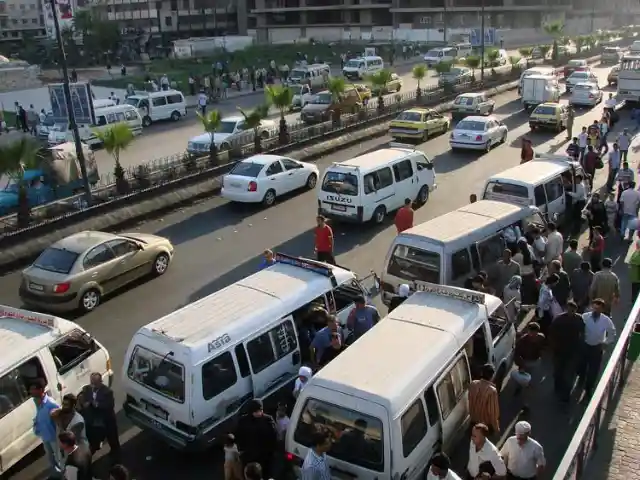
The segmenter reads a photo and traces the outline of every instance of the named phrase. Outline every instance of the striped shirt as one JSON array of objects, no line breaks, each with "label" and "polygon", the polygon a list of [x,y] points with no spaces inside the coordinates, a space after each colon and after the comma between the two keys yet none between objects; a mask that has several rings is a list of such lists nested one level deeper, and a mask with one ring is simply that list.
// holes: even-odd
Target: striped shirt
[{"label": "striped shirt", "polygon": [[469,413],[472,424],[483,423],[494,430],[494,432],[499,432],[499,406],[498,393],[496,388],[491,382],[482,379],[480,380],[475,380],[470,384],[468,397],[469,401]]},{"label": "striped shirt", "polygon": [[314,450],[310,448],[305,458],[301,471],[301,480],[331,480],[331,474],[329,466],[327,462],[326,454],[318,455]]}]

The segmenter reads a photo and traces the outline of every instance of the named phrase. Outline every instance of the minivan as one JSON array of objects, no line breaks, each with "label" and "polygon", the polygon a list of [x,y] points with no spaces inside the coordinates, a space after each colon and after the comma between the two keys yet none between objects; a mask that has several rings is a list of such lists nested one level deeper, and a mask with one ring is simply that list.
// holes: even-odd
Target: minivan
[{"label": "minivan", "polygon": [[143,126],[148,127],[154,122],[166,120],[178,121],[187,114],[185,98],[181,92],[176,90],[164,90],[162,91],[152,92],[136,91],[135,94],[126,98],[125,103],[137,108],[142,118]]},{"label": "minivan", "polygon": [[384,67],[384,62],[382,58],[378,56],[365,56],[359,58],[351,59],[346,62],[343,68],[343,76],[350,80],[359,79],[363,79],[368,76],[383,69]]},{"label": "minivan", "polygon": [[443,47],[441,48],[435,48],[428,51],[424,56],[424,60],[428,67],[442,63],[452,63],[458,56],[458,51],[456,47]]}]

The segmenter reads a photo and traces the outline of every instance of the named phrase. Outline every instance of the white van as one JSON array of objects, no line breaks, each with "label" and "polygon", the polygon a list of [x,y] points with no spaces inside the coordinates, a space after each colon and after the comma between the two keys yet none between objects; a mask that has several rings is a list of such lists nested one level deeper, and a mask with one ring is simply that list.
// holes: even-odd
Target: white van
[{"label": "white van", "polygon": [[93,99],[92,101],[94,109],[98,109],[107,107],[116,106],[117,104],[114,100],[110,99]]},{"label": "white van", "polygon": [[521,95],[522,91],[524,78],[534,75],[541,76],[545,76],[554,78],[558,79],[555,69],[551,67],[535,66],[537,67],[530,68],[526,70],[521,74],[518,87],[518,94]]},{"label": "white van", "polygon": [[165,120],[177,121],[187,115],[187,106],[186,101],[182,93],[176,90],[161,91],[153,92],[136,91],[135,94],[126,98],[125,103],[137,108],[142,118],[144,128],[148,127],[154,122]]},{"label": "white van", "polygon": [[473,54],[473,48],[470,42],[462,42],[454,45],[457,51],[457,58],[460,58],[467,57]]},{"label": "white van", "polygon": [[71,393],[78,396],[84,386],[90,383],[90,375],[95,372],[102,374],[105,384],[111,385],[113,375],[109,354],[103,346],[81,327],[75,323],[53,316],[0,305],[0,392],[0,474],[4,474],[16,463],[40,445],[41,441],[33,432],[33,424],[37,408],[29,394],[29,386],[38,379],[43,379],[47,385],[47,393],[60,405],[64,395]]},{"label": "white van", "polygon": [[384,62],[382,58],[378,56],[365,56],[359,58],[351,59],[346,62],[343,68],[343,76],[350,80],[359,79],[363,79],[367,76],[384,69]]},{"label": "white van", "polygon": [[441,48],[435,48],[428,51],[424,56],[424,60],[428,67],[442,63],[452,63],[458,56],[458,51],[456,47],[443,47]]},{"label": "white van", "polygon": [[308,356],[310,349],[304,338],[300,338],[298,331],[313,307],[321,307],[334,314],[344,325],[358,297],[368,297],[369,293],[354,273],[346,269],[306,259],[277,254],[275,264],[174,312],[139,329],[132,339],[126,353],[122,375],[123,389],[126,394],[124,410],[133,423],[152,432],[177,449],[200,450],[207,448],[219,435],[228,433],[235,419],[249,400],[259,398],[273,403],[275,396],[296,378],[300,365]]},{"label": "white van", "polygon": [[421,205],[427,202],[430,194],[436,187],[436,176],[433,164],[427,156],[413,146],[392,143],[390,148],[384,148],[351,159],[345,162],[335,163],[328,167],[318,188],[318,213],[337,220],[361,223],[372,221],[379,224],[383,222],[387,214],[402,207],[407,198]]},{"label": "white van", "polygon": [[[81,141],[93,147],[100,145],[101,142],[94,132],[96,130],[100,131],[114,124],[122,122],[126,123],[131,129],[134,135],[140,135],[142,132],[143,121],[135,107],[126,104],[122,104],[95,109],[95,117],[96,121],[95,125],[78,125]],[[73,142],[73,135],[66,124],[57,124],[49,129],[48,140],[49,146],[53,146],[68,142]]]},{"label": "white van", "polygon": [[330,66],[326,64],[313,64],[311,65],[294,67],[290,72],[288,79],[292,84],[308,85],[312,89],[322,89],[327,86],[330,75]]},{"label": "white van", "polygon": [[577,174],[586,178],[583,170],[579,162],[569,161],[565,156],[557,159],[543,157],[514,167],[494,175],[487,180],[481,198],[511,203],[517,205],[535,205],[547,219],[561,225],[567,218],[570,213],[570,196],[566,195],[566,191],[575,191],[575,183]]},{"label": "white van", "polygon": [[530,111],[539,105],[550,102],[554,103],[558,103],[560,99],[560,90],[557,78],[543,75],[530,75],[523,78],[521,85],[522,86],[521,97],[522,104],[524,109]]},{"label": "white van", "polygon": [[411,284],[414,280],[418,280],[441,284],[462,286],[467,278],[482,270],[489,270],[500,260],[507,245],[502,232],[508,227],[514,225],[518,227],[523,235],[533,227],[545,230],[546,224],[537,207],[529,206],[521,206],[499,201],[481,200],[415,226],[397,235],[393,241],[386,256],[383,271],[380,277],[380,284],[383,302],[388,305],[401,284]]},{"label": "white van", "polygon": [[639,54],[640,52],[640,40],[637,40],[633,42],[629,49],[629,52],[632,54]]},{"label": "white van", "polygon": [[416,292],[335,359],[313,376],[297,399],[286,434],[285,447],[288,458],[296,468],[301,465],[312,443],[315,428],[328,428],[334,440],[326,456],[334,478],[367,480],[386,479],[420,480],[426,478],[432,456],[439,451],[450,452],[465,435],[469,421],[468,388],[483,364],[492,363],[496,369],[496,383],[498,390],[512,365],[516,334],[514,324],[499,298],[467,290],[422,283],[420,292]]}]

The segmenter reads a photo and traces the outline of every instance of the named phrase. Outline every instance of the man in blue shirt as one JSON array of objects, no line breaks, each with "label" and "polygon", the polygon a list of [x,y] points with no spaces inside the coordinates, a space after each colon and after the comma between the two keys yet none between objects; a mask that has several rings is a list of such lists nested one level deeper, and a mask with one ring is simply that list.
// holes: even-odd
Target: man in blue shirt
[{"label": "man in blue shirt", "polygon": [[273,251],[272,251],[268,249],[263,252],[263,257],[260,264],[259,269],[260,270],[262,270],[271,266],[275,264],[276,262],[275,257]]},{"label": "man in blue shirt", "polygon": [[57,440],[57,431],[56,426],[51,416],[52,411],[61,408],[46,392],[46,382],[42,379],[37,379],[30,385],[30,394],[33,399],[36,406],[36,414],[34,418],[33,425],[34,432],[42,441],[45,450],[46,456],[52,471],[50,475],[54,478],[61,478],[61,450]]},{"label": "man in blue shirt", "polygon": [[354,341],[359,338],[370,329],[379,321],[380,317],[379,313],[375,307],[371,305],[367,305],[364,297],[358,297],[355,302],[355,308],[351,311],[347,320],[347,327],[354,333]]},{"label": "man in blue shirt", "polygon": [[311,344],[311,359],[318,365],[326,349],[331,347],[332,333],[337,332],[342,340],[344,341],[344,337],[341,326],[339,324],[335,316],[329,315],[327,318],[327,325],[316,333]]}]

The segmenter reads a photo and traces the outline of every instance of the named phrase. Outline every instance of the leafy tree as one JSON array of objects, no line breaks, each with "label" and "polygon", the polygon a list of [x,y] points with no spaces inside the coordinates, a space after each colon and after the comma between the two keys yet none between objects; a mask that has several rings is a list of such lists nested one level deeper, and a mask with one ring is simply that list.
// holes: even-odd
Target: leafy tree
[{"label": "leafy tree", "polygon": [[[330,77],[328,84],[327,89],[330,93],[334,102],[334,103],[338,103],[343,96],[345,92],[346,88],[346,80],[342,77]],[[339,124],[342,113],[339,108],[334,108],[332,111],[332,121]]]},{"label": "leafy tree", "polygon": [[272,86],[267,86],[265,91],[268,103],[276,108],[280,112],[279,133],[279,142],[281,145],[285,145],[289,143],[288,127],[285,116],[291,107],[294,95],[291,89],[282,85],[274,85]]},{"label": "leafy tree", "polygon": [[210,139],[209,158],[211,163],[214,167],[217,163],[218,157],[218,150],[214,140],[215,133],[219,130],[221,122],[222,116],[218,110],[211,110],[204,115],[197,111],[196,113],[202,125],[205,132],[209,133]]},{"label": "leafy tree", "polygon": [[587,35],[585,38],[585,43],[587,47],[587,49],[591,50],[595,48],[597,40],[596,39],[593,35]]},{"label": "leafy tree", "polygon": [[544,31],[553,38],[552,55],[552,60],[557,62],[558,56],[558,46],[560,38],[562,38],[564,30],[564,24],[560,21],[556,21],[545,24],[543,27]]},{"label": "leafy tree", "polygon": [[268,103],[257,107],[248,113],[242,109],[238,109],[244,118],[243,130],[253,130],[254,138],[254,153],[262,153],[262,147],[261,142],[262,138],[259,129],[264,119],[267,118],[269,111],[269,107]]},{"label": "leafy tree", "polygon": [[77,12],[74,18],[74,28],[76,32],[82,34],[84,47],[87,53],[98,62],[104,61],[103,56],[108,56],[117,50],[122,40],[120,31],[117,22],[112,22],[101,19],[99,15],[92,9]]},{"label": "leafy tree", "polygon": [[487,62],[489,65],[489,67],[494,67],[498,66],[499,53],[499,49],[489,49],[486,53]]},{"label": "leafy tree", "polygon": [[437,64],[436,63],[435,69],[438,74],[442,74],[450,72],[450,71],[452,67],[452,63],[450,62],[441,62]]},{"label": "leafy tree", "polygon": [[473,77],[475,80],[475,70],[479,67],[481,63],[481,59],[479,56],[471,55],[465,58],[465,66],[472,69],[473,73]]},{"label": "leafy tree", "polygon": [[0,174],[9,178],[13,183],[17,185],[18,193],[17,224],[19,228],[23,228],[28,227],[31,215],[27,191],[27,185],[23,178],[26,170],[38,168],[41,162],[39,154],[40,147],[34,139],[28,137],[24,137],[19,140],[13,142],[9,142],[0,145]]},{"label": "leafy tree", "polygon": [[370,75],[367,78],[370,83],[372,87],[372,91],[376,93],[378,98],[378,109],[384,109],[384,96],[388,91],[388,86],[392,79],[392,71],[387,69],[383,69]]},{"label": "leafy tree", "polygon": [[129,183],[125,177],[125,172],[120,162],[120,155],[122,151],[126,150],[133,140],[134,136],[130,127],[125,122],[120,122],[107,127],[92,131],[101,142],[105,151],[113,157],[115,161],[114,174],[116,181],[116,189],[119,194],[124,194],[128,192],[130,188]]},{"label": "leafy tree", "polygon": [[428,70],[426,65],[420,64],[422,65],[417,65],[413,67],[412,72],[413,78],[417,81],[417,85],[416,96],[419,100],[422,94],[421,87],[421,82],[427,77]]},{"label": "leafy tree", "polygon": [[518,51],[522,58],[523,58],[527,59],[531,57],[533,49],[533,47],[522,47],[524,48],[520,48]]},{"label": "leafy tree", "polygon": [[510,64],[512,68],[512,70],[515,69],[520,68],[520,65],[521,57],[517,56],[510,56],[509,59]]},{"label": "leafy tree", "polygon": [[546,59],[548,54],[551,49],[551,46],[549,45],[540,45],[539,48],[540,48],[540,52],[542,56],[543,59]]}]

